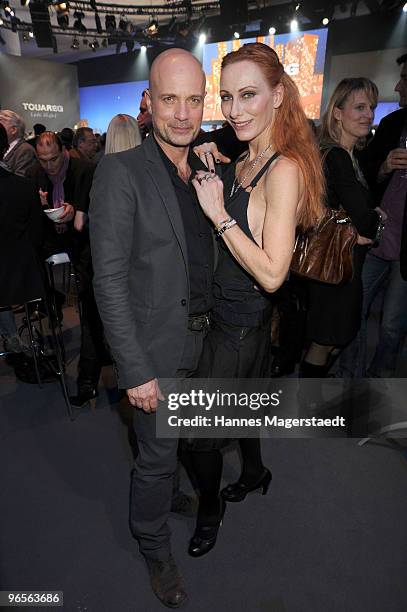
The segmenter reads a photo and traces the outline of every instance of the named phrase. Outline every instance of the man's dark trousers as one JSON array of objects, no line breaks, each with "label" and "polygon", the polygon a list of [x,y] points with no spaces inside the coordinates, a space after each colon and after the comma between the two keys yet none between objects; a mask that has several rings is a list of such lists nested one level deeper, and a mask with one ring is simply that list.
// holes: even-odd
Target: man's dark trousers
[{"label": "man's dark trousers", "polygon": [[[177,459],[178,439],[156,439],[156,413],[146,413],[139,409],[134,407],[134,427],[136,434],[139,453],[135,461],[135,467],[132,475],[130,505],[130,523],[133,535],[138,539],[141,553],[148,558],[167,560],[170,553],[170,530],[167,522],[171,507],[174,474],[177,467]],[[183,355],[177,373],[177,377],[191,377],[196,372],[202,350],[204,338],[207,330],[199,331],[188,330],[185,340]]]}]

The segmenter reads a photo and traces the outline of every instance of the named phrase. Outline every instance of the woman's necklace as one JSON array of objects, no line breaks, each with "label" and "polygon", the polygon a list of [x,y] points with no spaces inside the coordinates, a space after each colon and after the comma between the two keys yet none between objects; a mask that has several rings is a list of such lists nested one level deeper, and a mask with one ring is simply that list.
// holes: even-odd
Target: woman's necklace
[{"label": "woman's necklace", "polygon": [[[232,186],[230,193],[230,197],[233,197],[236,192],[240,189],[252,172],[261,160],[265,154],[270,148],[272,144],[270,144],[255,158],[250,167],[248,171],[240,182],[238,182],[238,177],[235,177]],[[246,162],[247,158],[248,158],[250,154],[249,152],[245,158],[244,158],[243,162]]]}]

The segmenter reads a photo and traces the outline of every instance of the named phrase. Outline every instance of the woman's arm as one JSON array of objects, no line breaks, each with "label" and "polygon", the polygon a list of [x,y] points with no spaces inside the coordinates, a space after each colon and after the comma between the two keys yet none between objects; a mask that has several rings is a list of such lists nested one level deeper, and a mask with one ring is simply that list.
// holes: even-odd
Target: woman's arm
[{"label": "woman's arm", "polygon": [[[264,185],[264,193],[266,204],[266,211],[262,234],[262,247],[255,243],[236,225],[224,232],[222,238],[232,254],[238,262],[256,281],[266,292],[274,292],[279,288],[286,278],[291,260],[295,241],[296,218],[302,190],[302,179],[297,165],[293,162],[284,158],[279,158],[266,174]],[[213,177],[209,180],[204,180],[200,183],[196,178],[193,182],[201,205],[204,212],[215,225],[228,218],[224,205],[222,181],[217,177]],[[262,189],[261,185],[256,189]]]}]

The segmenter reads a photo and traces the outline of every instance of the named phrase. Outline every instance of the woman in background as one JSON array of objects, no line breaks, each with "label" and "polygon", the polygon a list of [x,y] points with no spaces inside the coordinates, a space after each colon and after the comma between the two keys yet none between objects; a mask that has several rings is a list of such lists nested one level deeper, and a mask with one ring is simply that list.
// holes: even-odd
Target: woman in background
[{"label": "woman in background", "polygon": [[333,93],[323,118],[319,137],[327,185],[327,204],[334,209],[343,208],[356,228],[359,235],[353,251],[353,261],[354,273],[352,281],[338,285],[331,285],[309,281],[309,303],[307,321],[307,336],[310,346],[301,365],[300,376],[314,378],[325,377],[342,349],[351,342],[358,332],[361,323],[362,291],[361,273],[367,250],[378,238],[384,214],[379,208],[373,209],[373,200],[354,153],[356,147],[360,146],[369,134],[374,116],[374,110],[377,104],[378,92],[376,85],[367,78],[347,78],[340,82]]},{"label": "woman in background", "polygon": [[115,153],[133,148],[141,144],[142,140],[139,127],[136,119],[126,114],[117,114],[110,122],[107,131],[105,149],[105,154]]}]

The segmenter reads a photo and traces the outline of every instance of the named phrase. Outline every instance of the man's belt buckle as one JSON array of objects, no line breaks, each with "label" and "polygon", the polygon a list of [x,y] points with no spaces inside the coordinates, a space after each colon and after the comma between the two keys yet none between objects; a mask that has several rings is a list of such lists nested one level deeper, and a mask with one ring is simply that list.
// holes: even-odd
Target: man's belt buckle
[{"label": "man's belt buckle", "polygon": [[209,316],[207,315],[203,315],[201,316],[191,317],[189,320],[189,329],[193,331],[201,331],[208,327],[209,327]]}]

